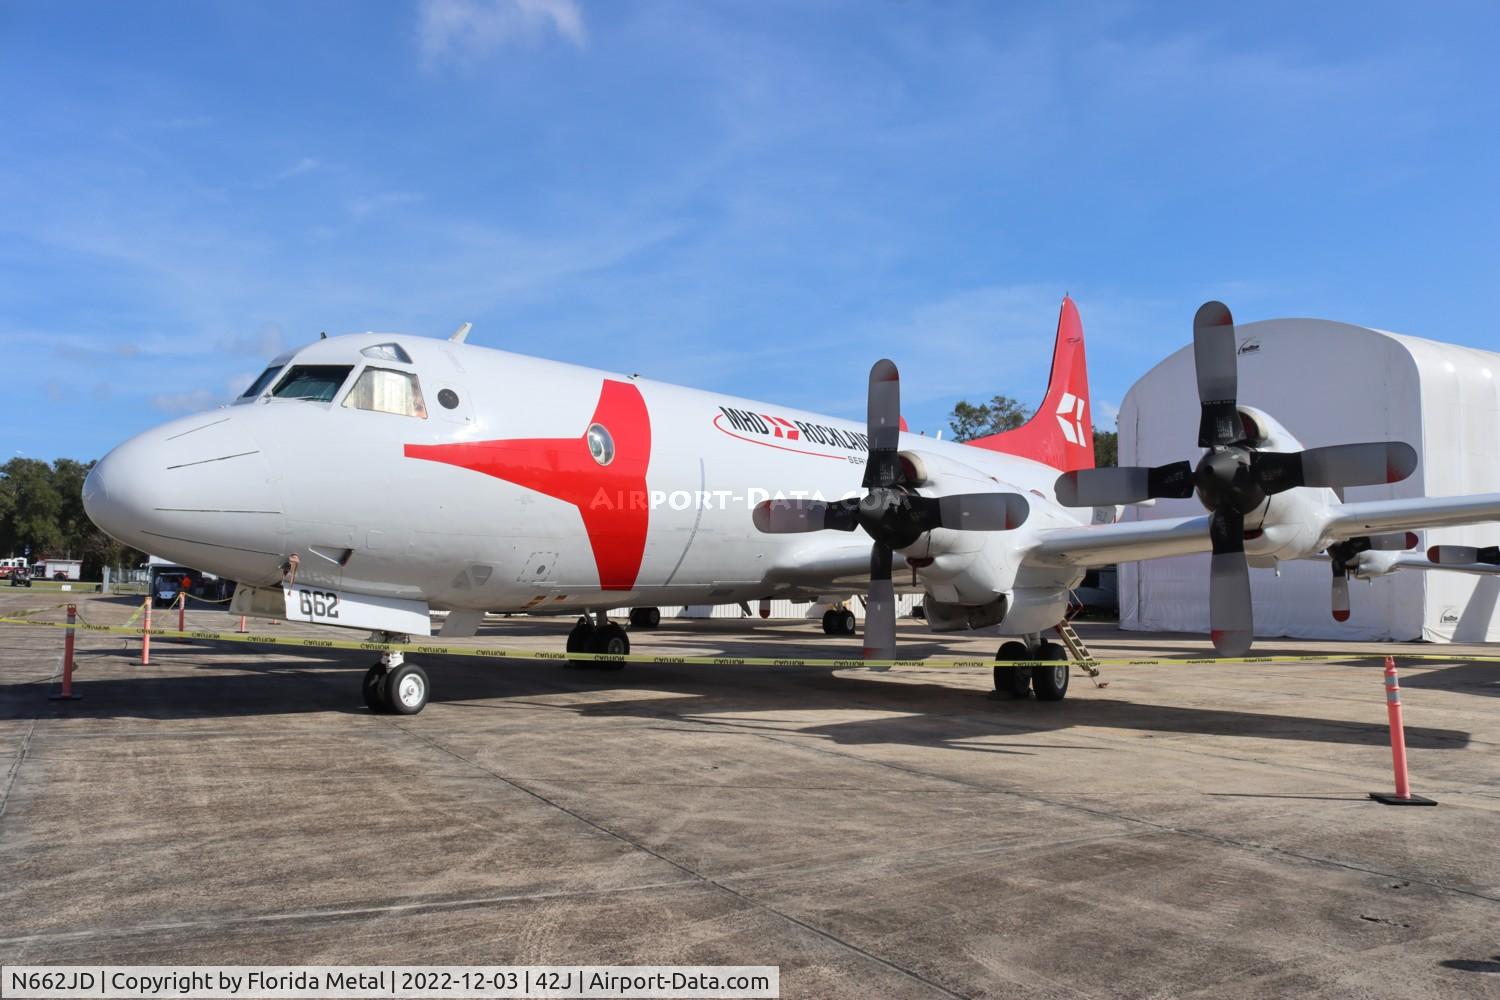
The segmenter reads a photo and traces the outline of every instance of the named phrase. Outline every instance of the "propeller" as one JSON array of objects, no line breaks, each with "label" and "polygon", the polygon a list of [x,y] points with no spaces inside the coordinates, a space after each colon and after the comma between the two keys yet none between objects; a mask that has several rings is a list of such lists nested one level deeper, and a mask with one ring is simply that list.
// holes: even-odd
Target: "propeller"
[{"label": "propeller", "polygon": [[998,531],[1018,528],[1029,516],[1029,503],[1020,494],[1000,492],[970,493],[927,498],[914,492],[908,468],[899,456],[900,414],[899,372],[893,362],[882,358],[870,370],[867,415],[868,456],[862,483],[865,496],[837,501],[798,499],[762,501],[751,513],[757,530],[775,534],[830,530],[852,531],[862,527],[872,539],[869,590],[865,601],[864,656],[873,659],[895,658],[895,596],[891,576],[894,551],[914,544],[923,534],[935,528],[965,531]]},{"label": "propeller", "polygon": [[1351,611],[1348,582],[1348,570],[1358,554],[1367,551],[1394,551],[1412,549],[1418,544],[1418,537],[1410,531],[1406,533],[1356,537],[1344,540],[1329,546],[1326,551],[1330,558],[1332,570],[1332,593],[1331,600],[1332,616],[1336,621],[1343,622],[1349,619]]},{"label": "propeller", "polygon": [[1453,565],[1483,563],[1493,565],[1500,565],[1500,546],[1477,547],[1456,545],[1435,545],[1428,549],[1428,557],[1431,562],[1440,565]]},{"label": "propeller", "polygon": [[1200,406],[1199,447],[1207,449],[1195,466],[1185,461],[1163,466],[1086,469],[1065,473],[1056,481],[1055,492],[1060,504],[1073,507],[1125,505],[1151,499],[1183,499],[1196,494],[1211,514],[1210,628],[1215,649],[1224,656],[1240,655],[1249,649],[1253,630],[1253,613],[1244,547],[1244,519],[1271,495],[1299,487],[1335,488],[1396,482],[1411,474],[1418,460],[1414,449],[1402,442],[1378,442],[1320,447],[1293,453],[1261,452],[1249,440],[1238,409],[1236,336],[1230,309],[1212,300],[1200,307],[1194,319],[1193,355]]}]

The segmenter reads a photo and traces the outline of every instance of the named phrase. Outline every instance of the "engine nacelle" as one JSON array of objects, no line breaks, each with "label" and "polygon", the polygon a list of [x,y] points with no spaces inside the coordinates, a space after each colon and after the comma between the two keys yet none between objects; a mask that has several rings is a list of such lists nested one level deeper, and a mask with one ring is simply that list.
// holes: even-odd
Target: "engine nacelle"
[{"label": "engine nacelle", "polygon": [[[916,542],[901,551],[928,591],[929,599],[938,605],[952,606],[954,621],[969,614],[961,609],[975,609],[997,621],[1006,612],[1000,597],[1012,589],[1018,561],[1006,532],[956,531],[940,528],[924,533]],[[920,452],[900,453],[909,482],[921,495],[933,497],[963,493],[990,492],[1024,492],[979,470],[946,457]],[[982,627],[977,625],[955,624],[953,628]],[[944,631],[929,614],[935,630]]]},{"label": "engine nacelle", "polygon": [[[1317,550],[1319,513],[1337,499],[1332,490],[1303,488],[1289,491],[1271,496],[1245,518],[1245,552],[1252,566],[1273,567],[1279,558],[1296,558],[1305,552]],[[1304,450],[1302,443],[1276,420],[1261,410],[1242,405],[1238,408],[1249,439],[1247,443],[1259,451],[1290,453]]]},{"label": "engine nacelle", "polygon": [[928,626],[935,632],[946,632],[978,629],[998,625],[1005,617],[1008,607],[1008,599],[1004,594],[984,605],[955,604],[938,600],[929,592],[924,596],[923,607]]}]

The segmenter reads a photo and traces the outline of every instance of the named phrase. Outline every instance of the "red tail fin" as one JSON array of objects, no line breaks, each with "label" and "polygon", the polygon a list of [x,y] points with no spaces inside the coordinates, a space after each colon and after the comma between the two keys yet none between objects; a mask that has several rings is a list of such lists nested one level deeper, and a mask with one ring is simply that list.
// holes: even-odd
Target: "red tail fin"
[{"label": "red tail fin", "polygon": [[1024,457],[1067,471],[1094,467],[1093,434],[1083,332],[1077,308],[1071,299],[1065,296],[1061,307],[1051,374],[1046,395],[1038,411],[1028,422],[1017,429],[969,441],[973,446]]}]

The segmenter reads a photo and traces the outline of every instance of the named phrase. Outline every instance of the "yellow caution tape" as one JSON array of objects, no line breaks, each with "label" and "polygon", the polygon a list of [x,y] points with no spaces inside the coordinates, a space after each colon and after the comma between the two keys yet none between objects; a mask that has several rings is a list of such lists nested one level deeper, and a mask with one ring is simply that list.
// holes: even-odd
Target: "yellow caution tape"
[{"label": "yellow caution tape", "polygon": [[[467,656],[496,659],[709,665],[720,666],[781,666],[834,668],[925,668],[929,669],[986,668],[997,666],[1036,666],[1041,660],[1003,661],[984,658],[883,659],[796,657],[690,656],[656,653],[615,654],[553,651],[499,647],[479,647],[425,642],[389,643],[193,630],[151,629],[98,625],[78,620],[76,626],[87,631],[173,639],[187,639],[260,645]],[[1093,658],[1086,662],[1098,666],[1189,665],[1326,662],[1384,659],[1383,653],[1325,653],[1317,654],[1231,657],[1151,657]],[[1450,661],[1500,663],[1500,655],[1400,653],[1400,660]],[[0,616],[0,624],[42,626],[67,629],[67,623]]]}]

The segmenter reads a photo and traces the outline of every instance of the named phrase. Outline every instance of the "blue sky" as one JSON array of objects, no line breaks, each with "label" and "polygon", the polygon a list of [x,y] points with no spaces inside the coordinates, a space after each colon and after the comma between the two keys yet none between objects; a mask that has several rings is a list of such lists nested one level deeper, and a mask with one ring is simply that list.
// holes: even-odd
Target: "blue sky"
[{"label": "blue sky", "polygon": [[1225,298],[1241,319],[1315,315],[1500,350],[1499,80],[1492,49],[1500,24],[1494,4],[1003,4],[952,0],[668,3],[435,0],[425,3],[3,3],[0,20],[0,333],[13,391],[0,420],[0,455],[94,458],[134,431],[229,398],[279,349],[331,333],[373,329],[444,335],[468,319],[473,341],[859,418],[868,364],[886,354],[902,365],[906,415],[914,429],[938,429],[956,398],[1008,393],[1034,406],[1042,391],[1059,298],[1069,290],[1084,316],[1099,424],[1136,378],[1189,338],[1192,313],[1203,298]]}]

